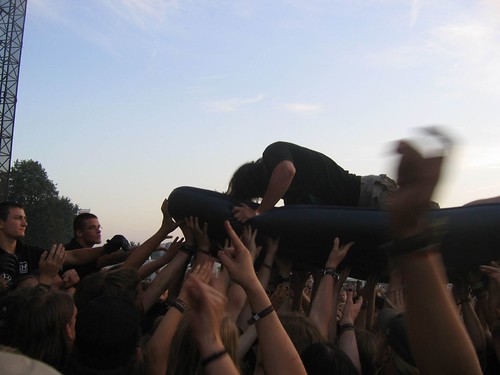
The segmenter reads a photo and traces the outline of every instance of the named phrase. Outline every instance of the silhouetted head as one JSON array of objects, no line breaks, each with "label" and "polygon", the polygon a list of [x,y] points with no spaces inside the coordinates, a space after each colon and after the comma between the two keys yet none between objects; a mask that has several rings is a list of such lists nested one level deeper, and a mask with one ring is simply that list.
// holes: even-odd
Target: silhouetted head
[{"label": "silhouetted head", "polygon": [[267,188],[270,176],[261,158],[256,161],[244,164],[237,169],[233,175],[229,184],[227,194],[241,200],[251,200],[257,198],[262,198]]}]

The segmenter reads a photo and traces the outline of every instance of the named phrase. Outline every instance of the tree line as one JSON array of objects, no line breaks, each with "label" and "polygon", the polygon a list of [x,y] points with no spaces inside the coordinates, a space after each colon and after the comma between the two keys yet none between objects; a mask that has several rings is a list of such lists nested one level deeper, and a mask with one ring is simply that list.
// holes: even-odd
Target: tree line
[{"label": "tree line", "polygon": [[72,222],[80,207],[72,203],[69,197],[60,196],[56,186],[40,163],[31,159],[29,160],[16,160],[11,170],[9,181],[8,200],[22,204],[25,208],[28,224],[24,241],[26,243],[49,249],[53,243],[67,243],[73,236]]}]

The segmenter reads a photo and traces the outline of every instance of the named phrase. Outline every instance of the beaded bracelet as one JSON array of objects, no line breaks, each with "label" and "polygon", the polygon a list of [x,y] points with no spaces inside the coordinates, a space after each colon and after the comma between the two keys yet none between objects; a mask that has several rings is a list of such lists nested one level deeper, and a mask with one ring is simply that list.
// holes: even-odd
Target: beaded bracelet
[{"label": "beaded bracelet", "polygon": [[181,298],[177,298],[171,305],[171,307],[176,309],[183,314],[184,314],[188,307],[188,306],[185,301],[184,302]]}]

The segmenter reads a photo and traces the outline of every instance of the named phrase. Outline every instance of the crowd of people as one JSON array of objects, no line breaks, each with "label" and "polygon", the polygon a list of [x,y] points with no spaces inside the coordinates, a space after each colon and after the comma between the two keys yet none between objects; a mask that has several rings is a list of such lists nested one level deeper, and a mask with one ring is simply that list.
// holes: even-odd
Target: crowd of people
[{"label": "crowd of people", "polygon": [[[227,220],[224,224],[228,239],[225,244],[215,244],[209,237],[208,224],[193,216],[175,221],[171,216],[166,199],[161,206],[163,217],[159,229],[133,250],[124,236],[116,235],[101,246],[101,226],[95,214],[81,214],[74,219],[74,237],[66,246],[54,245],[49,251],[22,243],[28,222],[22,206],[11,202],[0,203],[0,370],[2,374],[265,374],[269,375],[330,374],[500,374],[500,262],[493,262],[448,279],[439,250],[439,238],[426,217],[433,192],[439,180],[443,156],[424,157],[407,142],[401,141],[397,149],[400,156],[397,184],[383,175],[364,178],[350,174],[319,153],[283,142],[271,145],[262,159],[239,170],[231,181],[228,193],[242,199],[263,198],[257,210],[244,205],[235,208],[234,215],[241,222],[270,209],[283,197],[286,204],[309,203],[382,206],[390,212],[393,241],[380,250],[388,252],[389,283],[383,286],[375,275],[361,282],[349,278],[350,269],[342,263],[354,243],[344,243],[341,238],[332,239],[332,248],[323,269],[310,268],[306,274],[292,273],[292,264],[280,251],[279,238],[264,237],[248,224],[238,235]],[[184,238],[176,238],[164,249],[161,245],[178,226]],[[318,163],[337,172],[311,171]],[[321,195],[325,189],[339,188],[342,194]],[[164,255],[149,262],[152,253],[160,250]],[[250,189],[252,177],[258,180],[254,192]],[[304,155],[313,164],[305,164],[298,161]],[[319,180],[322,175],[329,176],[323,187]]]}]

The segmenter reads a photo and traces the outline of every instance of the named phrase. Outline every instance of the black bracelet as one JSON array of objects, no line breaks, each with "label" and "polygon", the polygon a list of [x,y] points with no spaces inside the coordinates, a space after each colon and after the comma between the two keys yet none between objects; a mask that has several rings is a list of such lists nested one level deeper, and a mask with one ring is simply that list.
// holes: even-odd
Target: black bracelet
[{"label": "black bracelet", "polygon": [[342,334],[347,331],[356,331],[356,327],[352,324],[351,323],[341,324],[340,327],[339,334]]},{"label": "black bracelet", "polygon": [[218,359],[222,357],[223,355],[227,354],[227,350],[225,349],[218,352],[216,352],[201,360],[200,363],[202,367],[204,367],[208,365],[209,363],[213,362]]},{"label": "black bracelet", "polygon": [[271,270],[272,268],[272,266],[266,263],[262,263],[262,266]]},{"label": "black bracelet", "polygon": [[171,307],[176,309],[183,314],[184,314],[188,307],[188,306],[181,298],[177,298],[171,305]]},{"label": "black bracelet", "polygon": [[442,241],[448,227],[446,219],[436,219],[427,227],[423,233],[409,237],[397,239],[381,245],[380,249],[386,252],[390,257],[394,258],[413,253],[426,252]]},{"label": "black bracelet", "polygon": [[274,311],[274,308],[271,304],[270,306],[258,313],[255,313],[257,314],[252,313],[252,317],[248,320],[247,324],[250,325],[251,325],[255,323],[259,320],[270,314]]}]

